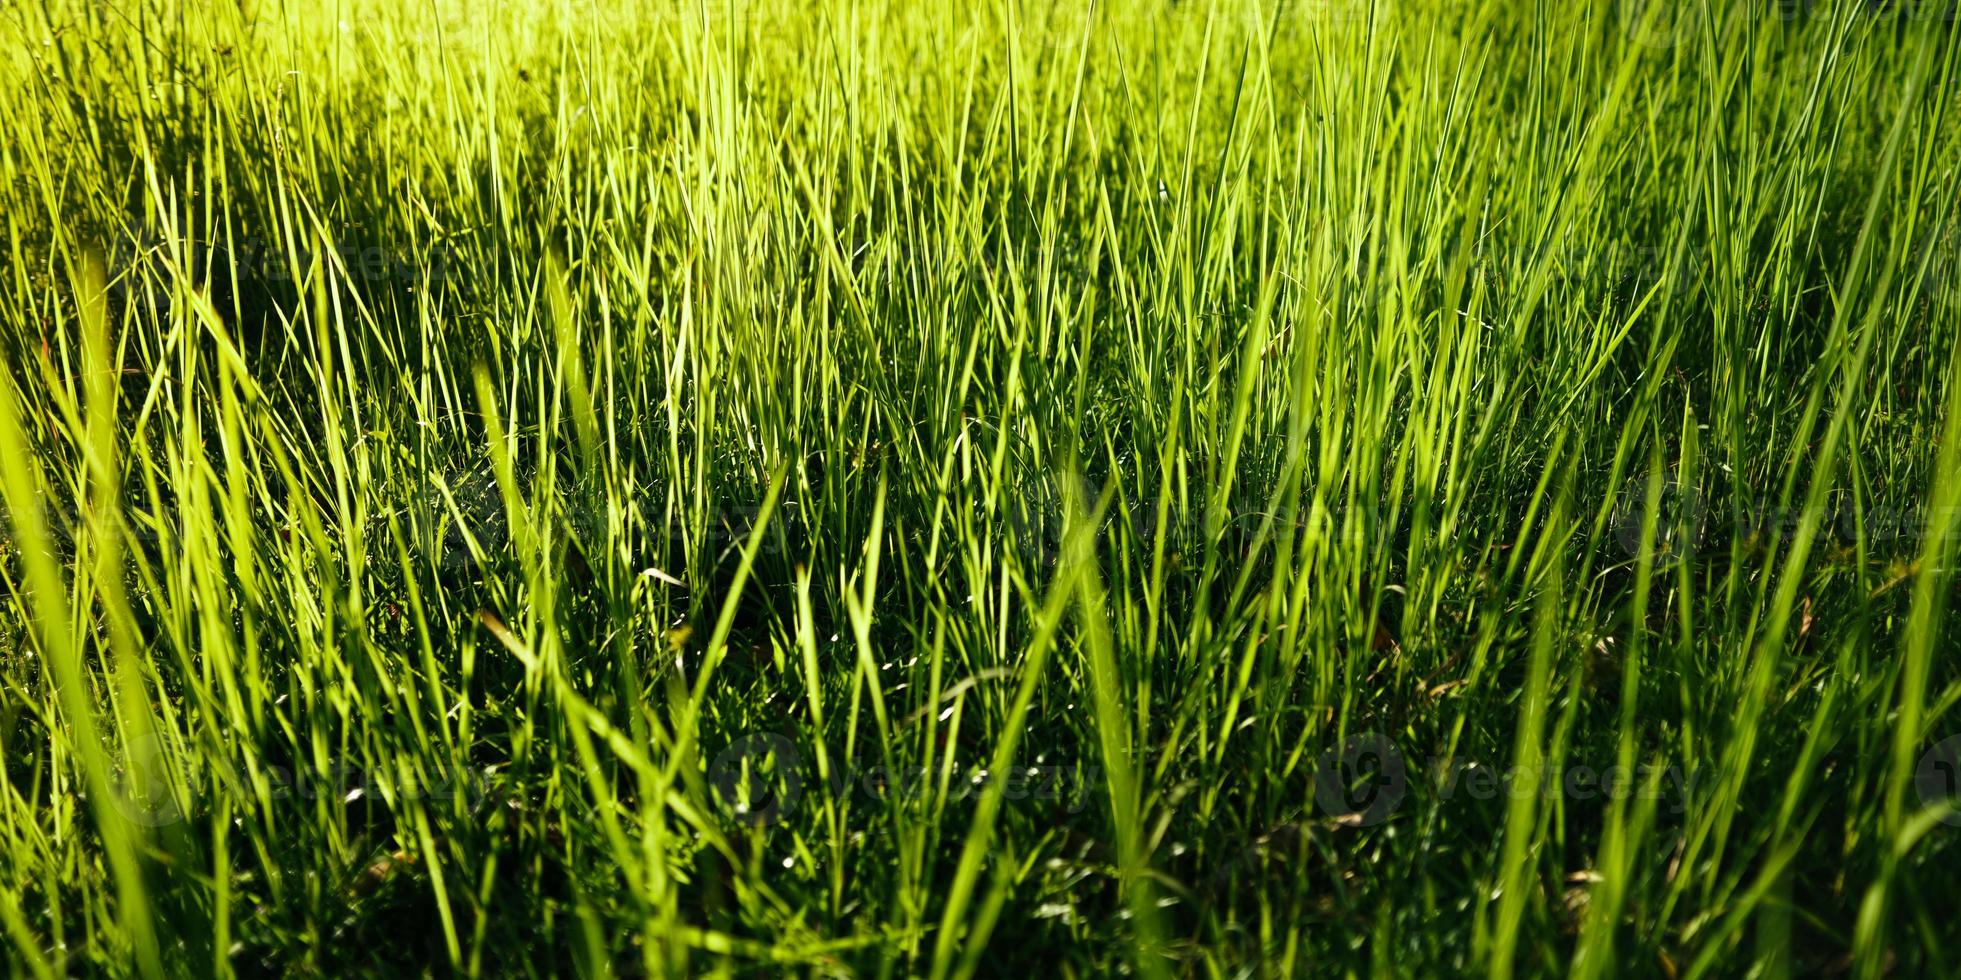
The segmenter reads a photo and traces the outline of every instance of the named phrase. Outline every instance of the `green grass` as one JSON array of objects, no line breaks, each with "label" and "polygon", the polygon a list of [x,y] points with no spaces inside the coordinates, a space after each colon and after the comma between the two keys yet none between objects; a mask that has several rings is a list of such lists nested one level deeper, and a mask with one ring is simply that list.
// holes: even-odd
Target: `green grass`
[{"label": "green grass", "polygon": [[18,974],[1145,975],[1920,975],[1943,970],[1961,936],[1954,910],[1961,631],[1948,620],[1961,532],[1961,45],[1943,4],[1179,0],[1041,4],[536,2],[27,0],[0,11],[0,406],[0,928]]}]

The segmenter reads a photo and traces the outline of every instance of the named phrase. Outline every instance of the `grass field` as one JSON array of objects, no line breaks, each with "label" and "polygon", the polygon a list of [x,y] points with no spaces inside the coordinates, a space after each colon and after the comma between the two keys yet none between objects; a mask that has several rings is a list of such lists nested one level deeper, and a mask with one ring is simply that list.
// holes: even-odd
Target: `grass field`
[{"label": "grass field", "polygon": [[20,975],[431,974],[1025,976],[1914,976],[1950,970],[1960,938],[1961,627],[1952,619],[1961,518],[1961,31],[1947,2],[1276,0],[929,3],[23,0],[0,10],[0,581],[0,948]]}]

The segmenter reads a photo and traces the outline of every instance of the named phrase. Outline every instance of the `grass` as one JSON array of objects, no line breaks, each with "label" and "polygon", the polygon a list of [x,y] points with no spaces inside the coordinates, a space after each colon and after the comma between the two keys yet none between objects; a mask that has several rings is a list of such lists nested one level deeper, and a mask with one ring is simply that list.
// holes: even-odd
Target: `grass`
[{"label": "grass", "polygon": [[1960,635],[1951,621],[1961,493],[1961,47],[1943,4],[1179,0],[1040,4],[706,4],[26,0],[0,13],[0,465],[6,514],[0,545],[0,922],[12,972],[145,974],[1106,975],[1912,975],[1951,961]]}]

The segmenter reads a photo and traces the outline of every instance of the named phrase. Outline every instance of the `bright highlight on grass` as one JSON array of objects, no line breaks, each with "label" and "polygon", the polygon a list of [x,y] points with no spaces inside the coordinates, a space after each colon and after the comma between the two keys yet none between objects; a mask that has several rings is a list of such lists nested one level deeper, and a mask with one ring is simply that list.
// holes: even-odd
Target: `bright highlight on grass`
[{"label": "bright highlight on grass", "polygon": [[416,974],[1029,976],[1932,975],[1961,943],[1952,870],[1961,842],[1961,630],[1952,617],[1961,527],[1961,28],[1944,2],[1198,0],[1039,4],[368,0],[26,0],[0,15],[0,925],[10,971],[30,975]]}]

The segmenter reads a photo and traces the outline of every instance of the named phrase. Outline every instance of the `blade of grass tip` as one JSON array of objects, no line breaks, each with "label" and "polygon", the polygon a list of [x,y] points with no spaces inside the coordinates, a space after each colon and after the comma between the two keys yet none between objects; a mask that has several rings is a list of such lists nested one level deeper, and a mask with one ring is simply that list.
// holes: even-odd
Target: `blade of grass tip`
[{"label": "blade of grass tip", "polygon": [[41,941],[33,932],[22,915],[17,893],[9,890],[0,892],[0,924],[4,924],[7,936],[14,942],[13,952],[18,956],[17,963],[24,966],[38,980],[51,980],[55,975],[40,947]]},{"label": "blade of grass tip", "polygon": [[1519,937],[1529,899],[1540,890],[1535,867],[1540,843],[1536,838],[1539,821],[1538,807],[1545,721],[1548,709],[1551,667],[1560,630],[1562,573],[1559,555],[1566,529],[1571,469],[1561,481],[1541,534],[1540,549],[1550,570],[1540,579],[1525,683],[1515,735],[1513,757],[1514,784],[1511,789],[1498,868],[1499,884],[1497,919],[1492,927],[1487,972],[1495,980],[1513,976]]},{"label": "blade of grass tip", "polygon": [[[963,921],[984,864],[988,848],[1005,793],[1006,779],[987,780],[964,840],[939,924],[930,976],[935,980],[946,978],[953,965],[953,956],[963,942],[982,943],[986,937],[977,929],[963,938],[957,926]],[[1020,683],[1002,728],[1003,734],[990,760],[989,771],[1005,773],[1013,760],[1030,707],[1043,678],[1057,633],[1069,603],[1074,600],[1079,566],[1065,562],[1051,583],[1048,594],[1034,618],[1034,634],[1022,658]],[[1090,533],[1081,525],[1066,530],[1065,535]],[[1089,526],[1093,528],[1101,516],[1100,511]]]},{"label": "blade of grass tip", "polygon": [[677,770],[686,772],[691,778],[697,774],[681,767],[692,755],[699,733],[697,722],[706,698],[710,681],[716,668],[726,656],[726,647],[743,593],[787,482],[788,462],[779,464],[770,477],[764,501],[746,538],[735,573],[731,579],[683,710],[673,729],[676,741],[673,753],[666,765],[663,782],[670,785]]},{"label": "blade of grass tip", "polygon": [[[142,682],[132,623],[121,593],[120,474],[118,455],[116,368],[112,353],[112,339],[106,318],[104,274],[99,256],[92,251],[84,255],[77,278],[87,395],[85,440],[91,497],[89,514],[95,567],[94,584],[105,613],[113,653],[122,727],[128,741],[141,743],[152,733],[152,719]],[[143,794],[152,788],[140,785],[134,789]]]},{"label": "blade of grass tip", "polygon": [[555,340],[566,397],[571,401],[570,409],[584,471],[580,475],[581,479],[591,480],[600,477],[600,436],[596,406],[587,374],[579,330],[570,295],[569,275],[564,258],[555,249],[549,253],[545,270],[546,299]]},{"label": "blade of grass tip", "polygon": [[[1591,893],[1572,967],[1575,977],[1593,977],[1610,970],[1622,903],[1627,893],[1627,879],[1633,870],[1638,839],[1631,827],[1625,795],[1612,795],[1595,869],[1604,879]],[[1645,484],[1630,620],[1635,623],[1646,623],[1656,555],[1656,537],[1663,487],[1658,443],[1649,455],[1649,477]],[[1622,675],[1616,766],[1618,772],[1634,772],[1639,725],[1638,704],[1643,631],[1630,629]]]},{"label": "blade of grass tip", "polygon": [[1083,484],[1072,466],[1065,484],[1065,505],[1072,511],[1074,525],[1085,530],[1067,538],[1063,560],[1069,564],[1076,584],[1081,628],[1089,655],[1088,671],[1092,682],[1095,721],[1118,850],[1120,888],[1132,915],[1136,938],[1132,948],[1139,973],[1150,978],[1167,974],[1162,952],[1163,935],[1150,885],[1150,873],[1143,843],[1144,834],[1141,792],[1132,763],[1132,734],[1124,704],[1125,692],[1105,611],[1106,598],[1098,571],[1094,531],[1118,488],[1113,481],[1093,508],[1097,518],[1084,511],[1077,489]]},{"label": "blade of grass tip", "polygon": [[1955,571],[1957,515],[1961,515],[1961,343],[1951,350],[1944,423],[1939,444],[1939,459],[1926,511],[1931,518],[1922,530],[1921,551],[1904,638],[1896,699],[1897,707],[1884,794],[1884,827],[1890,845],[1882,861],[1881,873],[1864,896],[1854,939],[1855,957],[1864,975],[1880,973],[1885,941],[1888,898],[1905,849],[1924,832],[1924,813],[1909,817],[1906,809],[1909,787],[1914,781],[1922,743],[1928,684]]},{"label": "blade of grass tip", "polygon": [[[825,731],[825,713],[822,692],[822,674],[818,659],[815,621],[811,598],[811,576],[806,566],[799,564],[795,572],[795,637],[812,729],[817,732]],[[831,869],[831,905],[834,915],[844,904],[845,838],[839,819],[836,798],[831,794],[822,794],[823,820],[831,835],[832,853]],[[833,786],[828,748],[820,737],[812,747],[819,786]]]},{"label": "blade of grass tip", "polygon": [[518,483],[514,451],[517,443],[518,419],[505,420],[497,405],[496,391],[487,366],[481,363],[476,366],[474,379],[479,409],[483,422],[494,476],[506,514],[506,521],[514,550],[523,567],[526,579],[534,588],[542,586],[544,559],[539,553],[538,529],[531,517],[532,508]]},{"label": "blade of grass tip", "polygon": [[[621,872],[630,881],[642,881],[646,877],[616,812],[618,796],[608,775],[609,769],[593,744],[593,733],[605,739],[615,758],[640,778],[653,776],[653,769],[633,741],[617,730],[602,714],[575,691],[561,670],[551,670],[546,677],[559,712],[567,721],[564,730],[570,737],[602,831],[616,861],[622,865]],[[526,663],[539,663],[539,656],[525,649],[523,641],[511,634],[492,613],[479,612],[479,619],[499,642]],[[461,962],[461,955],[441,881],[435,883],[453,965]],[[436,856],[429,848],[430,867],[436,867]]]},{"label": "blade of grass tip", "polygon": [[0,500],[4,500],[30,594],[24,613],[34,626],[43,660],[57,686],[60,709],[69,729],[68,748],[81,768],[113,880],[118,904],[113,928],[127,940],[138,972],[149,978],[165,975],[153,926],[155,920],[143,878],[141,830],[117,812],[113,802],[115,792],[99,732],[82,654],[73,641],[67,590],[43,517],[44,476],[39,455],[21,427],[13,386],[0,386]]},{"label": "blade of grass tip", "polygon": [[[1231,496],[1236,479],[1247,425],[1260,379],[1262,360],[1259,353],[1266,345],[1271,325],[1269,320],[1277,294],[1278,276],[1268,275],[1261,283],[1257,306],[1253,312],[1240,348],[1238,376],[1233,387],[1227,434],[1213,491],[1206,503],[1205,519],[1206,549],[1200,582],[1199,603],[1202,607],[1210,596],[1222,552],[1221,541],[1226,532]],[[1243,587],[1252,563],[1248,561],[1238,584]]]},{"label": "blade of grass tip", "polygon": [[[1761,635],[1752,645],[1745,690],[1737,708],[1735,736],[1724,756],[1715,798],[1702,833],[1711,837],[1710,860],[1720,861],[1725,855],[1740,793],[1758,747],[1760,719],[1767,708],[1776,668],[1785,660],[1784,639],[1797,618],[1794,611],[1825,510],[1840,459],[1840,446],[1851,426],[1868,358],[1879,330],[1880,303],[1856,304],[1843,300],[1835,308],[1827,341],[1827,361],[1833,368],[1821,372],[1813,385],[1798,434],[1807,439],[1822,408],[1824,390],[1835,373],[1840,379],[1840,397],[1817,444],[1817,465],[1810,467],[1791,466],[1781,499],[1789,500],[1800,473],[1810,480],[1790,548],[1783,556]],[[1886,200],[1910,116],[1908,99],[1896,113],[1880,158],[1879,179],[1873,182],[1847,271],[1846,296],[1859,295],[1869,276],[1868,250],[1878,247],[1881,205]],[[1860,929],[1855,933],[1855,947],[1865,956],[1879,955],[1862,941],[1875,938],[1864,931],[1880,917],[1877,905],[1862,908]],[[1918,91],[1925,80],[1930,55],[1924,46],[1909,79],[1909,91]],[[1873,292],[1883,295],[1895,269],[1882,266]],[[1702,859],[1693,839],[1688,858]],[[1716,880],[1704,878],[1705,891]]]},{"label": "blade of grass tip", "polygon": [[[92,249],[82,256],[76,277],[87,401],[85,439],[90,500],[87,523],[94,567],[90,581],[102,611],[110,655],[117,724],[124,746],[154,746],[158,727],[146,689],[137,626],[127,601],[118,422],[118,378],[113,331],[108,322],[106,276],[100,254]],[[142,764],[125,759],[125,800],[134,807],[177,806],[175,754],[162,751]],[[221,969],[229,944],[229,917],[217,913],[207,920],[177,920],[176,930],[210,938],[215,968]],[[164,821],[157,831],[177,867],[193,867],[196,849],[176,821]],[[174,912],[198,916],[203,903],[183,901]],[[229,882],[217,880],[221,914]]]},{"label": "blade of grass tip", "polygon": [[879,668],[872,647],[873,606],[875,601],[888,486],[887,477],[882,472],[874,500],[870,527],[866,538],[859,589],[846,588],[842,594],[857,656],[853,684],[863,684],[869,693],[869,701],[878,731],[878,744],[883,763],[889,772],[893,764],[894,739],[886,705],[886,693],[879,677]]}]

